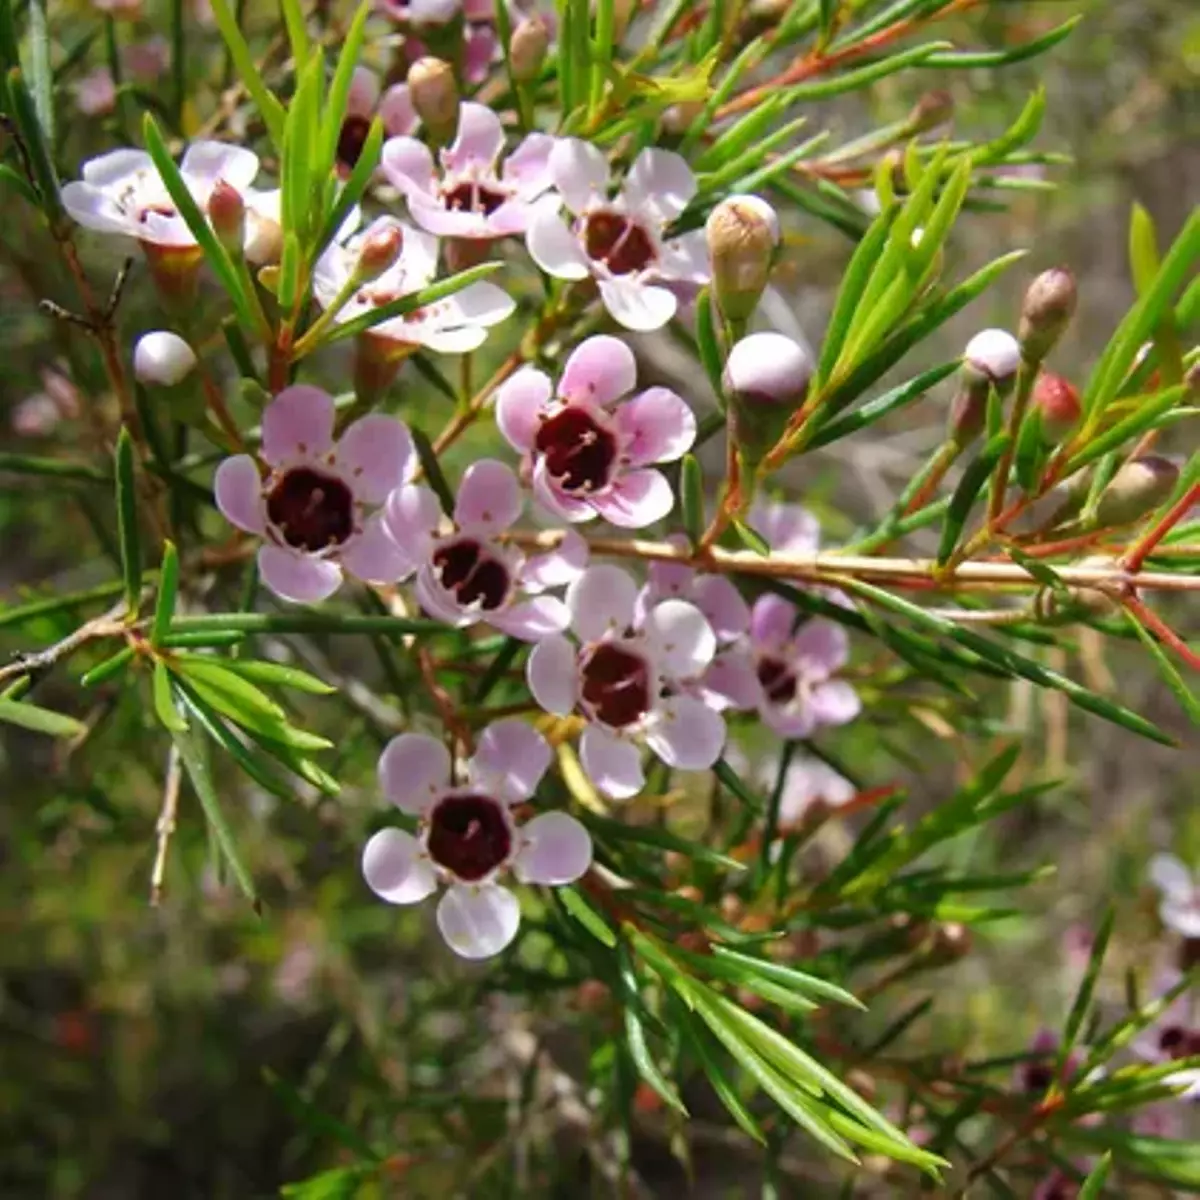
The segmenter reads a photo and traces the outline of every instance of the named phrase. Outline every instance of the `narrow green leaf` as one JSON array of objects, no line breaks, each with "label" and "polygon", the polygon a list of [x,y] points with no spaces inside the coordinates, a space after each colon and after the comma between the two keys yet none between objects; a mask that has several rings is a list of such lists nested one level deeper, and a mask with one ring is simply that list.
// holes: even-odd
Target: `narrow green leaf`
[{"label": "narrow green leaf", "polygon": [[568,886],[555,889],[554,894],[561,902],[569,914],[582,925],[595,938],[609,949],[615,949],[617,945],[616,934],[606,920],[601,916],[575,887]]},{"label": "narrow green leaf", "polygon": [[1135,202],[1132,207],[1129,234],[1129,251],[1131,272],[1136,292],[1140,297],[1149,291],[1161,266],[1155,223],[1143,205]]},{"label": "narrow green leaf", "polygon": [[135,653],[133,647],[126,646],[85,673],[80,679],[81,687],[93,687],[105,682],[121,674],[132,660]]},{"label": "narrow green leaf", "polygon": [[58,228],[66,217],[61,201],[59,183],[52,153],[43,134],[41,124],[37,116],[34,103],[19,67],[13,67],[8,71],[7,80],[9,98],[11,102],[11,118],[21,137],[28,156],[29,165],[40,199],[40,206],[52,228]]},{"label": "narrow green leaf", "polygon": [[735,871],[745,870],[745,864],[701,843],[687,839],[658,826],[628,824],[588,812],[582,815],[583,822],[593,832],[606,840],[628,842],[682,855],[697,862],[701,862]]},{"label": "narrow green leaf", "polygon": [[961,366],[960,360],[956,359],[924,372],[908,382],[892,389],[855,410],[818,425],[816,433],[807,440],[806,449],[811,450],[830,444],[871,425],[923,397],[929,389],[955,373]]},{"label": "narrow green leaf", "polygon": [[745,547],[754,553],[765,558],[771,556],[771,547],[764,537],[742,520],[735,518],[732,523],[734,529]]},{"label": "narrow green leaf", "polygon": [[623,1013],[627,1044],[635,1066],[643,1079],[662,1099],[667,1105],[686,1117],[688,1113],[675,1088],[659,1068],[648,1045],[645,1028],[640,1011],[643,1006],[628,949],[622,945],[618,950],[618,960],[622,990]]},{"label": "narrow green leaf", "polygon": [[711,950],[714,957],[738,964],[745,970],[769,979],[785,987],[796,989],[819,999],[831,1001],[866,1012],[866,1006],[851,993],[828,980],[770,960],[762,959],[719,945],[714,945]]},{"label": "narrow green leaf", "polygon": [[31,183],[12,166],[7,163],[0,163],[0,183],[16,192],[32,207],[38,210],[41,206],[40,197]]},{"label": "narrow green leaf", "polygon": [[724,401],[723,382],[723,360],[717,337],[711,292],[706,286],[700,292],[696,301],[696,337],[700,360],[713,391],[720,403]]},{"label": "narrow green leaf", "polygon": [[316,633],[353,635],[371,633],[399,636],[411,634],[430,635],[447,632],[447,626],[434,620],[395,617],[387,615],[368,615],[311,610],[304,612],[266,613],[233,612],[176,616],[172,624],[172,634],[241,632],[247,634],[282,633]]},{"label": "narrow green leaf", "polygon": [[187,723],[179,713],[175,703],[170,674],[164,661],[158,659],[155,663],[152,679],[152,687],[155,710],[159,720],[169,732],[178,733],[187,729]]},{"label": "narrow green leaf", "polygon": [[705,529],[706,521],[704,506],[704,487],[701,466],[694,454],[688,453],[683,457],[680,467],[680,504],[683,527],[693,548],[698,545]]},{"label": "narrow green leaf", "polygon": [[137,517],[137,497],[135,475],[133,442],[128,429],[123,427],[118,438],[115,453],[116,500],[120,548],[126,604],[130,620],[136,617],[140,604],[142,567],[141,545]]},{"label": "narrow green leaf", "polygon": [[276,685],[315,695],[327,695],[336,693],[337,688],[301,669],[277,663],[266,661],[224,658],[220,660],[222,668],[255,683]]},{"label": "narrow green leaf", "polygon": [[174,614],[178,588],[179,570],[179,557],[174,543],[168,540],[165,544],[159,579],[158,593],[150,638],[151,646],[160,647],[169,631]]},{"label": "narrow green leaf", "polygon": [[285,123],[285,112],[280,102],[265,84],[255,63],[254,57],[240,31],[238,19],[227,0],[212,0],[212,9],[215,21],[228,49],[238,75],[266,124],[269,135],[277,151],[282,149]]},{"label": "narrow green leaf", "polygon": [[975,167],[987,166],[1004,162],[1010,153],[1031,141],[1040,127],[1045,111],[1045,88],[1040,86],[1031,96],[1018,118],[1006,133],[992,142],[976,148],[970,152],[970,158]]},{"label": "narrow green leaf", "polygon": [[1079,1200],[1100,1200],[1112,1166],[1112,1152],[1105,1153],[1086,1178],[1079,1193]]},{"label": "narrow green leaf", "polygon": [[1011,440],[1007,433],[1000,433],[991,439],[972,463],[965,470],[952,496],[943,526],[937,554],[938,565],[944,565],[950,558],[957,544],[964,525],[980,492],[1008,447]]},{"label": "narrow green leaf", "polygon": [[1077,15],[1040,37],[1023,44],[996,51],[946,51],[932,55],[922,63],[922,68],[946,68],[956,70],[965,70],[983,68],[996,68],[1027,60],[1044,53],[1064,40],[1082,20],[1082,15]]},{"label": "narrow green leaf", "polygon": [[1141,624],[1131,612],[1126,611],[1125,616],[1137,635],[1149,652],[1165,682],[1189,719],[1194,724],[1200,727],[1200,699],[1193,695],[1186,682],[1155,637]]},{"label": "narrow green leaf", "polygon": [[53,154],[55,139],[54,106],[53,91],[54,83],[50,59],[50,44],[46,0],[31,0],[27,7],[28,17],[29,74],[31,91],[38,120],[48,149]]},{"label": "narrow green leaf", "polygon": [[113,600],[124,590],[124,581],[106,583],[79,592],[33,600],[10,608],[0,610],[0,629],[40,618],[67,612],[99,602]]},{"label": "narrow green leaf", "polygon": [[1120,447],[1154,426],[1158,419],[1176,407],[1187,393],[1184,386],[1174,386],[1163,391],[1130,401],[1132,411],[1101,433],[1089,434],[1083,441],[1083,448],[1072,455],[1063,474],[1068,477]]},{"label": "narrow green leaf", "polygon": [[1110,905],[1107,909],[1097,931],[1086,969],[1075,994],[1059,1047],[1056,1077],[1062,1078],[1065,1066],[1078,1038],[1091,1007],[1097,981],[1113,930],[1115,919],[1115,909]]},{"label": "narrow green leaf", "polygon": [[762,799],[744,783],[740,776],[722,759],[713,766],[713,772],[722,785],[750,809],[757,813],[765,813],[766,806]]},{"label": "narrow green leaf", "polygon": [[281,6],[293,58],[298,64],[308,60],[310,46],[304,13],[299,0],[281,0]]},{"label": "narrow green leaf", "polygon": [[56,737],[73,738],[87,733],[87,725],[63,714],[28,703],[7,698],[0,698],[0,722],[12,724],[30,731]]},{"label": "narrow green leaf", "polygon": [[455,505],[454,493],[442,470],[440,462],[428,437],[420,428],[413,426],[410,430],[426,480],[438,499],[444,513],[448,516],[453,517]]}]

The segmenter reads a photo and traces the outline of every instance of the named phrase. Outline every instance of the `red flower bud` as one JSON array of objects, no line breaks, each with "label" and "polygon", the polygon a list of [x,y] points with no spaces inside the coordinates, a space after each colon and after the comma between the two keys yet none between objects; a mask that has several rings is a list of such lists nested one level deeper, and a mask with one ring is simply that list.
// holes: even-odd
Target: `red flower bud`
[{"label": "red flower bud", "polygon": [[1081,415],[1081,406],[1078,392],[1066,378],[1054,372],[1043,370],[1036,379],[1031,398],[1033,408],[1040,413],[1044,437],[1048,444],[1056,444],[1064,440],[1077,424]]}]

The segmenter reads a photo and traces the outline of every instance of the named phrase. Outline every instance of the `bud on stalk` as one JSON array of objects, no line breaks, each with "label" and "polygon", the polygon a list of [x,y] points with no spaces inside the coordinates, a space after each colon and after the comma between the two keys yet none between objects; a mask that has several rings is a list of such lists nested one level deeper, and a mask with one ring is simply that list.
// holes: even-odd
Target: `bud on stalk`
[{"label": "bud on stalk", "polygon": [[1035,382],[1031,399],[1033,409],[1039,414],[1044,442],[1049,445],[1060,444],[1076,428],[1082,412],[1079,396],[1072,384],[1064,377],[1054,372],[1043,370]]},{"label": "bud on stalk", "polygon": [[410,95],[414,109],[436,142],[447,143],[453,139],[458,122],[459,92],[453,69],[449,63],[435,57],[427,56],[417,60],[410,68],[407,78]]},{"label": "bud on stalk", "polygon": [[1073,274],[1064,268],[1053,268],[1038,275],[1030,285],[1025,296],[1018,330],[1022,356],[1028,361],[1039,364],[1058,341],[1074,313],[1077,303],[1077,291]]},{"label": "bud on stalk", "polygon": [[519,83],[531,83],[540,76],[550,44],[549,31],[544,21],[535,14],[521,20],[512,33],[509,50],[509,57],[513,78]]},{"label": "bud on stalk", "polygon": [[965,447],[981,433],[986,419],[988,399],[992,387],[1002,397],[1008,394],[1014,385],[1021,358],[1019,345],[1012,335],[1001,329],[987,329],[970,338],[963,355],[962,385],[952,404],[949,423],[948,435],[958,448]]},{"label": "bud on stalk", "polygon": [[726,320],[743,323],[752,315],[767,284],[780,239],[779,221],[774,209],[765,201],[754,195],[734,195],[718,204],[709,215],[705,228],[714,293],[719,307]]},{"label": "bud on stalk", "polygon": [[949,91],[942,89],[936,89],[922,95],[910,112],[907,122],[909,130],[914,134],[930,131],[949,122],[954,114],[954,100]]},{"label": "bud on stalk", "polygon": [[731,434],[747,466],[754,466],[780,439],[793,413],[805,402],[813,372],[813,364],[807,350],[780,333],[765,332],[749,335],[735,344],[725,366],[723,381],[730,408]]},{"label": "bud on stalk", "polygon": [[135,378],[144,385],[174,387],[186,379],[196,366],[197,357],[191,346],[181,337],[171,331],[154,331],[141,336],[135,345],[133,358]]},{"label": "bud on stalk", "polygon": [[1159,507],[1173,492],[1179,477],[1179,467],[1162,456],[1148,455],[1123,464],[1101,495],[1095,508],[1094,525],[1100,528],[1130,523]]},{"label": "bud on stalk", "polygon": [[228,254],[236,260],[240,259],[243,253],[246,229],[246,210],[242,194],[223,179],[219,179],[213,188],[208,201],[208,216],[217,239]]},{"label": "bud on stalk", "polygon": [[392,222],[367,236],[363,242],[355,269],[355,279],[361,283],[368,283],[377,279],[392,267],[400,257],[403,247],[403,231],[398,223]]}]

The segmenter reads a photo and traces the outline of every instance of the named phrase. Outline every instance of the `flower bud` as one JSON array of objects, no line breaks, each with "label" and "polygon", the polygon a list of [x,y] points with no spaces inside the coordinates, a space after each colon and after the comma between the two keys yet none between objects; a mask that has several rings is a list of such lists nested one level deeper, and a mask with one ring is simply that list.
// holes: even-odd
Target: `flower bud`
[{"label": "flower bud", "polygon": [[1044,440],[1051,445],[1060,443],[1074,430],[1081,416],[1081,404],[1077,391],[1066,378],[1054,372],[1043,370],[1036,379],[1031,398],[1033,409],[1039,413]]},{"label": "flower bud", "polygon": [[1073,314],[1077,303],[1077,291],[1073,274],[1064,268],[1052,268],[1037,276],[1026,291],[1019,326],[1019,337],[1023,356],[1030,362],[1040,362],[1057,342]]},{"label": "flower bud", "polygon": [[403,247],[403,231],[398,222],[390,222],[366,236],[362,243],[358,260],[355,269],[355,278],[363,284],[376,280],[394,265],[400,257]]},{"label": "flower bud", "polygon": [[780,333],[765,332],[749,335],[735,344],[725,366],[723,382],[730,406],[731,432],[748,467],[754,465],[782,436],[790,417],[805,399],[813,371],[812,359],[803,347]]},{"label": "flower bud", "polygon": [[458,122],[459,92],[453,69],[448,62],[430,55],[417,60],[410,68],[407,79],[410,95],[415,111],[435,139],[447,143],[453,136]]},{"label": "flower bud", "polygon": [[1095,508],[1095,526],[1103,527],[1127,524],[1154,510],[1170,496],[1179,478],[1179,468],[1171,461],[1160,456],[1148,455],[1123,464],[1101,496]]},{"label": "flower bud", "polygon": [[241,193],[223,179],[219,179],[214,186],[208,201],[208,215],[217,239],[230,255],[237,258],[243,253],[246,225],[246,207]]},{"label": "flower bud", "polygon": [[134,370],[136,379],[142,384],[173,387],[182,382],[193,370],[197,362],[197,357],[191,346],[182,338],[170,331],[154,331],[139,338],[134,349]]},{"label": "flower bud", "polygon": [[519,82],[531,82],[539,78],[550,44],[549,31],[544,21],[535,14],[521,20],[513,31],[509,49],[509,57],[513,78]]},{"label": "flower bud", "polygon": [[973,336],[966,346],[963,357],[963,374],[968,383],[987,382],[1003,395],[1011,389],[1020,365],[1021,351],[1017,340],[1006,331],[998,329],[987,329]]},{"label": "flower bud", "polygon": [[907,124],[913,134],[927,132],[949,122],[954,114],[954,101],[949,91],[942,89],[936,89],[922,95],[910,113]]},{"label": "flower bud", "polygon": [[704,104],[700,101],[682,101],[671,105],[663,111],[661,119],[663,130],[673,137],[681,137],[686,133],[696,119],[704,109]]},{"label": "flower bud", "polygon": [[709,215],[705,229],[715,295],[722,314],[731,321],[745,321],[751,316],[768,282],[774,257],[780,241],[780,229],[777,214],[767,202],[754,195],[735,195],[719,203]]}]

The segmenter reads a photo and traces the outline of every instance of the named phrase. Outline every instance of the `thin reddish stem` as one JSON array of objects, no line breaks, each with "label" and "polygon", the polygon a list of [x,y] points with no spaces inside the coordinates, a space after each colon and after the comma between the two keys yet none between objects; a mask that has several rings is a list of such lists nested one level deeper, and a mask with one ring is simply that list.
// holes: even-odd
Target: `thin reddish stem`
[{"label": "thin reddish stem", "polygon": [[1192,485],[1149,531],[1127,552],[1122,561],[1126,570],[1136,574],[1140,569],[1144,561],[1164,538],[1196,503],[1200,503],[1200,482]]}]

